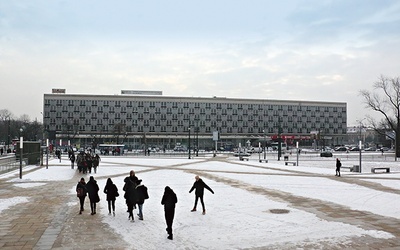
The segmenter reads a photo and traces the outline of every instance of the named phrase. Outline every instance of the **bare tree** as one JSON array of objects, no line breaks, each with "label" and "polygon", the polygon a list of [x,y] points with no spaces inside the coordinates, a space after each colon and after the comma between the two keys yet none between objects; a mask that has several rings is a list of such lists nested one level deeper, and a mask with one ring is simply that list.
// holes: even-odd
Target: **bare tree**
[{"label": "bare tree", "polygon": [[5,121],[8,120],[13,119],[13,114],[7,109],[1,109],[0,112],[0,119],[1,121]]},{"label": "bare tree", "polygon": [[368,120],[375,131],[381,134],[384,133],[388,136],[391,137],[389,133],[385,133],[390,131],[394,131],[394,138],[389,138],[395,141],[396,157],[400,157],[400,81],[399,77],[394,78],[390,78],[382,76],[373,85],[375,91],[371,92],[367,90],[361,90],[360,92],[361,96],[363,96],[365,100],[366,107],[378,112],[383,116],[383,119],[379,122],[369,116]]}]

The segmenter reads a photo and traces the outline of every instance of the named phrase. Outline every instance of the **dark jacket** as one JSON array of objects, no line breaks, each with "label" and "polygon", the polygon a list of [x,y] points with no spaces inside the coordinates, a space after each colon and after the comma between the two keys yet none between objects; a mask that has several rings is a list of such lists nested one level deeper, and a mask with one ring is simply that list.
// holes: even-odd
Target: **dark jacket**
[{"label": "dark jacket", "polygon": [[137,200],[136,184],[135,179],[136,178],[126,177],[124,180],[125,183],[123,189],[125,192],[124,198],[126,199],[126,204],[136,204]]},{"label": "dark jacket", "polygon": [[96,203],[100,201],[99,194],[98,196],[99,187],[97,183],[97,181],[92,178],[90,178],[90,179],[86,185],[87,193],[88,191],[89,198],[92,202],[96,202]]},{"label": "dark jacket", "polygon": [[72,153],[69,158],[72,163],[76,162],[75,161],[75,155],[76,154]]},{"label": "dark jacket", "polygon": [[76,187],[76,193],[78,190],[78,188],[82,188],[84,191],[84,195],[82,196],[87,196],[86,182],[85,184],[85,182],[81,183],[83,182],[78,182],[77,186]]},{"label": "dark jacket", "polygon": [[164,194],[161,201],[161,204],[164,205],[164,210],[174,210],[175,208],[175,204],[178,202],[177,197],[173,190],[170,187],[166,186],[165,189]]},{"label": "dark jacket", "polygon": [[196,190],[195,192],[196,196],[203,196],[204,194],[204,188],[208,189],[210,192],[214,194],[214,192],[208,185],[204,183],[202,179],[200,178],[199,180],[195,181],[192,187],[189,192],[190,194],[195,188]]},{"label": "dark jacket", "polygon": [[149,198],[148,194],[147,187],[141,184],[137,186],[136,185],[137,200],[137,204],[143,204],[145,200]]},{"label": "dark jacket", "polygon": [[336,162],[336,169],[339,170],[340,170],[341,165],[342,165],[339,159],[337,159]]},{"label": "dark jacket", "polygon": [[104,193],[106,193],[106,201],[115,200],[118,195],[119,197],[118,190],[118,189],[115,184],[111,182],[112,183],[107,183],[104,189]]}]

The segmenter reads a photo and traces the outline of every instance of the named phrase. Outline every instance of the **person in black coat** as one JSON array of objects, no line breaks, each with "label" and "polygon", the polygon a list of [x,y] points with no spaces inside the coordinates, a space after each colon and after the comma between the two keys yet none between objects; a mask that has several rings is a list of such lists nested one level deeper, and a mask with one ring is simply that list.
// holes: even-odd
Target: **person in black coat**
[{"label": "person in black coat", "polygon": [[71,169],[74,169],[75,155],[73,151],[71,149],[69,152],[69,158],[71,162]]},{"label": "person in black coat", "polygon": [[100,200],[98,193],[99,189],[99,187],[96,180],[95,180],[93,176],[90,176],[90,178],[87,184],[86,183],[86,187],[89,197],[91,209],[91,215],[97,214],[96,213],[96,202],[97,204]]},{"label": "person in black coat", "polygon": [[161,203],[164,207],[165,218],[167,226],[166,230],[168,234],[167,238],[171,240],[173,239],[172,228],[173,221],[175,212],[175,204],[178,202],[177,197],[173,190],[168,186],[166,186],[165,189],[164,194],[162,198]]},{"label": "person in black coat", "polygon": [[133,210],[135,207],[137,200],[136,187],[138,180],[138,179],[135,175],[134,170],[130,171],[130,176],[125,178],[124,181],[125,183],[123,189],[125,191],[124,198],[126,199],[126,203],[128,208],[127,213],[128,211],[129,215],[128,219],[132,219],[132,221],[134,221]]},{"label": "person in black coat", "polygon": [[118,197],[119,196],[118,189],[114,183],[112,182],[111,178],[108,178],[104,189],[104,193],[106,193],[106,198],[108,205],[109,214],[111,214],[111,207],[112,209],[114,217],[115,215],[115,203],[116,197]]},{"label": "person in black coat", "polygon": [[136,188],[137,198],[137,202],[139,211],[138,216],[139,216],[139,220],[143,220],[143,206],[145,199],[147,199],[149,198],[148,194],[147,187],[140,183],[143,181],[138,179]]},{"label": "person in black coat", "polygon": [[195,189],[196,189],[195,194],[195,203],[193,209],[190,211],[195,213],[196,209],[199,197],[202,205],[203,211],[203,216],[206,212],[204,203],[203,198],[204,192],[204,188],[208,189],[213,195],[214,193],[214,192],[199,176],[195,176],[195,180],[196,180],[193,185],[189,192],[190,193]]},{"label": "person in black coat", "polygon": [[80,209],[79,214],[82,214],[82,211],[84,211],[84,202],[87,195],[86,183],[84,178],[81,178],[76,187],[77,197],[79,198],[80,204]]},{"label": "person in black coat", "polygon": [[337,157],[336,162],[336,172],[335,176],[339,176],[340,178],[340,169],[342,164],[341,163],[339,159]]}]

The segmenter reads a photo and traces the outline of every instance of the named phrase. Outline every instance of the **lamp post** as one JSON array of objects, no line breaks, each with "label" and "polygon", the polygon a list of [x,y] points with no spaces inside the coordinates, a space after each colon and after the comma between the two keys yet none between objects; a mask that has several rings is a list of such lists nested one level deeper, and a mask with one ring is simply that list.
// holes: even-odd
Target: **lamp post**
[{"label": "lamp post", "polygon": [[48,165],[49,155],[49,139],[46,139],[46,169],[48,169]]},{"label": "lamp post", "polygon": [[359,121],[359,129],[360,127],[359,132],[360,132],[359,137],[360,135],[359,142],[359,171],[361,174],[362,170],[362,151],[361,153],[362,145],[362,121],[366,118],[364,118]]},{"label": "lamp post", "polygon": [[297,141],[296,144],[296,166],[299,166],[299,141]]},{"label": "lamp post", "polygon": [[10,146],[10,136],[11,138],[10,132],[10,128],[11,126],[10,121],[10,117],[8,117],[8,127],[7,142],[7,152],[6,150],[7,154],[8,154]]},{"label": "lamp post", "polygon": [[21,135],[20,136],[20,167],[19,176],[21,180],[22,178],[22,165],[23,149],[23,138],[22,134],[23,130],[24,129],[20,128]]},{"label": "lamp post", "polygon": [[281,154],[282,152],[281,137],[282,129],[279,123],[278,134],[278,161],[280,161]]},{"label": "lamp post", "polygon": [[198,157],[199,145],[198,136],[199,132],[198,119],[196,122],[196,157]]},{"label": "lamp post", "polygon": [[190,146],[191,148],[190,144],[191,138],[190,139],[191,133],[191,129],[189,126],[188,131],[188,159],[191,159],[191,150]]},{"label": "lamp post", "polygon": [[263,130],[264,140],[263,151],[264,149],[264,160],[266,160],[266,135],[265,130]]}]

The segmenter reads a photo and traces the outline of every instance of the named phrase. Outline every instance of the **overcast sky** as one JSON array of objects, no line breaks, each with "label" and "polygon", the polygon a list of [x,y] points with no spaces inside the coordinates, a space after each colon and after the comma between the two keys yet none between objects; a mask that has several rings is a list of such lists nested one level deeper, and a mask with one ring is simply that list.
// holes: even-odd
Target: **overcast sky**
[{"label": "overcast sky", "polygon": [[43,94],[51,92],[52,88],[65,88],[67,93],[120,94],[120,90],[160,90],[167,96],[191,96],[202,97],[221,96],[233,98],[250,98],[346,102],[348,106],[348,125],[354,125],[367,114],[375,114],[367,110],[359,93],[362,88],[372,90],[372,85],[382,75],[393,77],[400,76],[400,1],[388,0],[375,1],[371,0],[284,0],[278,1],[260,0],[240,1],[236,0],[168,1],[136,1],[130,0],[108,1],[14,0],[0,2],[0,80],[1,88],[0,109],[8,109],[17,117],[26,114],[41,121],[41,112],[43,108]]}]

